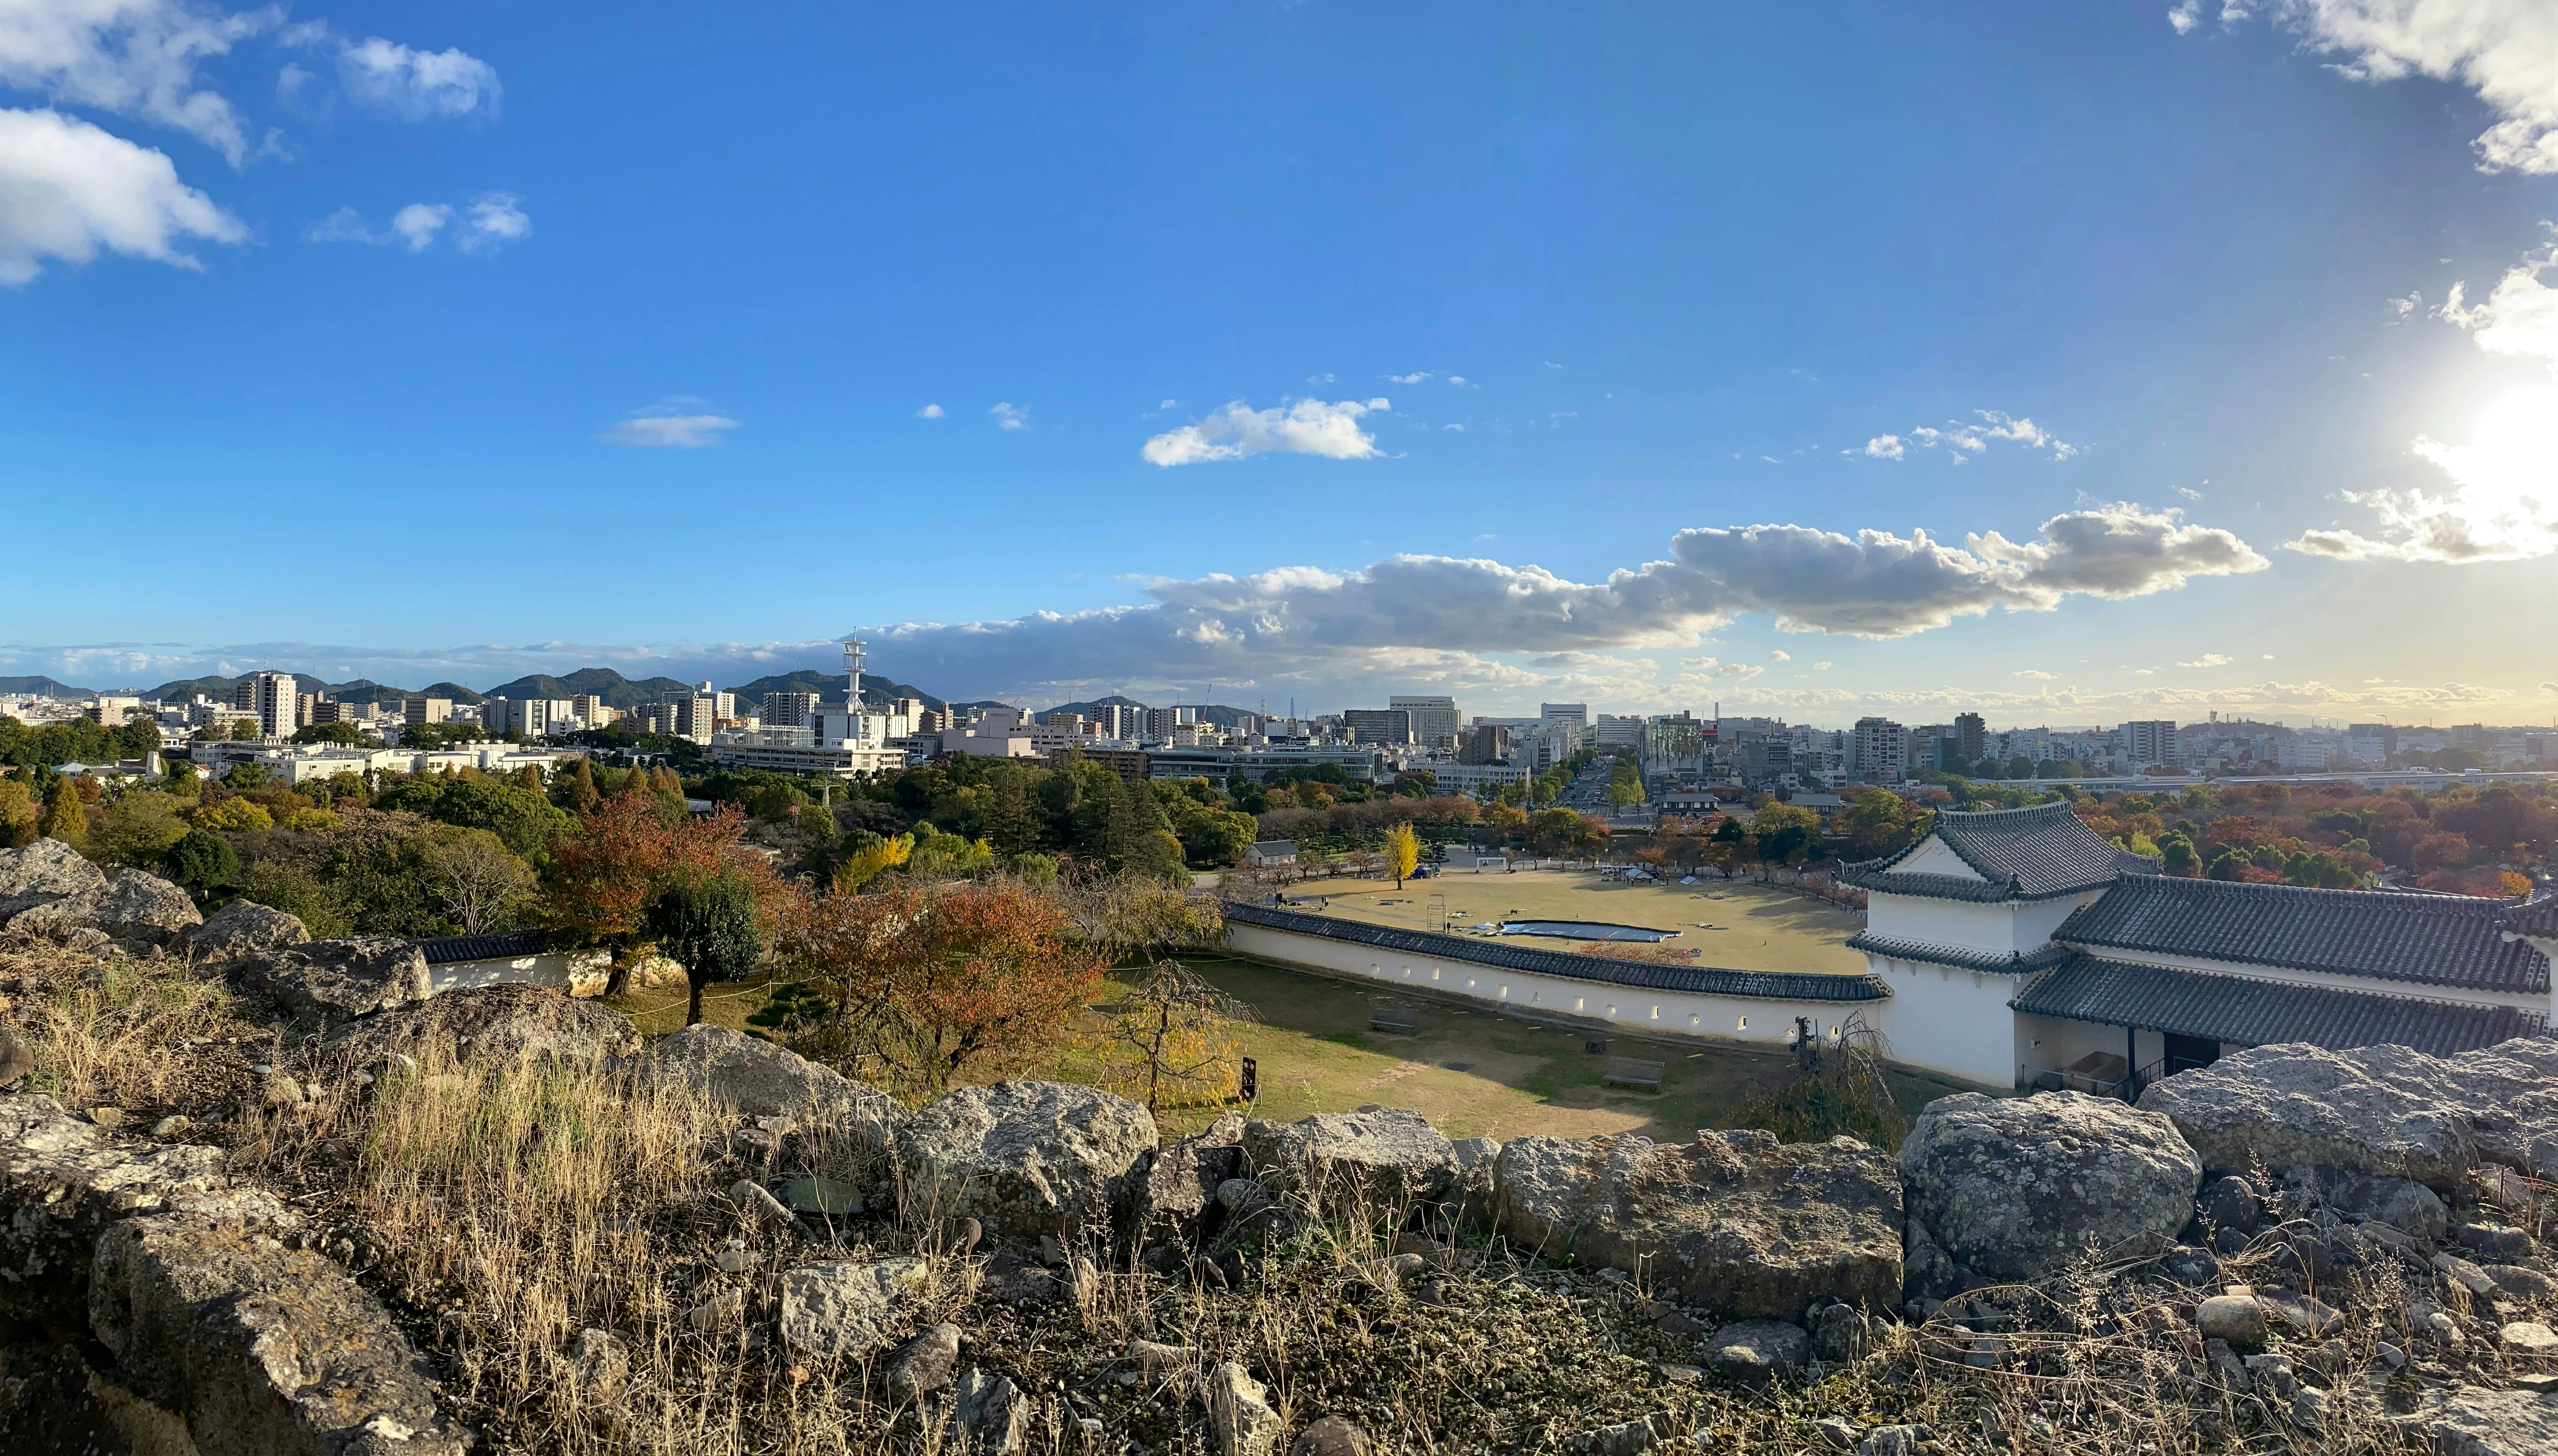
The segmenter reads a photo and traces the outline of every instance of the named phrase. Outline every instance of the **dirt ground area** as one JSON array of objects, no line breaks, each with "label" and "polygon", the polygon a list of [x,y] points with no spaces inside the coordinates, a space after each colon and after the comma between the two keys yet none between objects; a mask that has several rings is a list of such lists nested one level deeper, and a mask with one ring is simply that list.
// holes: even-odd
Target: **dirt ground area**
[{"label": "dirt ground area", "polygon": [[[1695,965],[1718,968],[1775,972],[1860,974],[1867,968],[1864,956],[1843,944],[1863,926],[1861,916],[1819,900],[1759,883],[1702,880],[1696,884],[1609,880],[1590,870],[1458,871],[1393,887],[1392,882],[1349,877],[1312,880],[1288,888],[1290,899],[1330,897],[1327,913],[1399,928],[1452,929],[1510,919],[1599,921],[1680,932],[1664,945],[1697,952]],[[1546,937],[1516,937],[1517,944],[1562,951],[1587,950],[1586,942]]]}]

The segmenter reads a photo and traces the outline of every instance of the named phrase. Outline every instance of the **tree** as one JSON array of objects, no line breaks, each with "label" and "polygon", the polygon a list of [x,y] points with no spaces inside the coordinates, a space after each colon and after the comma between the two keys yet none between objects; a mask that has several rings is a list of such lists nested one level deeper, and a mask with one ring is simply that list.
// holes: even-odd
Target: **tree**
[{"label": "tree", "polygon": [[169,849],[162,860],[167,877],[184,888],[201,903],[237,880],[240,868],[235,851],[222,836],[201,828],[190,830]]},{"label": "tree", "polygon": [[567,774],[560,777],[554,788],[562,806],[573,814],[582,816],[590,813],[601,803],[601,796],[595,783],[591,766],[587,758],[581,755]]},{"label": "tree", "polygon": [[846,836],[843,861],[835,872],[833,881],[838,891],[858,891],[887,870],[905,864],[913,852],[916,838],[910,834],[885,838],[867,830],[854,830]]},{"label": "tree", "polygon": [[351,746],[360,744],[364,737],[353,723],[337,722],[324,724],[312,724],[297,729],[291,736],[291,741],[298,743],[334,743]]},{"label": "tree", "polygon": [[878,893],[804,896],[793,903],[782,937],[784,955],[819,991],[829,1005],[823,1019],[799,1038],[804,1048],[851,1071],[916,1092],[937,1094],[982,1060],[1022,1063],[1066,1035],[1109,964],[1105,955],[1077,939],[1058,895],[1017,884],[957,883],[933,886],[900,883]]},{"label": "tree", "polygon": [[687,1025],[699,1023],[703,991],[712,981],[740,982],[755,969],[763,954],[763,923],[755,889],[735,866],[713,871],[687,870],[670,875],[650,899],[644,917],[645,930],[663,952],[685,967],[688,985]]},{"label": "tree", "polygon": [[2158,842],[2162,858],[2162,869],[2165,874],[2181,877],[2196,877],[2201,873],[2202,861],[2193,842],[2182,833],[2171,833]]},{"label": "tree", "polygon": [[540,918],[575,945],[608,947],[615,952],[615,969],[608,993],[620,993],[627,981],[631,953],[642,940],[646,907],[657,891],[676,871],[711,872],[729,861],[729,849],[744,832],[746,819],[732,806],[707,816],[665,815],[642,783],[640,791],[615,794],[579,823],[575,833],[555,845],[545,878]]},{"label": "tree", "polygon": [[1753,818],[1753,837],[1760,860],[1771,863],[1799,864],[1809,858],[1819,842],[1820,819],[1813,811],[1796,805],[1773,802],[1755,810]]},{"label": "tree", "polygon": [[87,839],[88,821],[74,782],[71,777],[59,777],[48,796],[39,826],[40,836],[76,846]]},{"label": "tree", "polygon": [[13,778],[0,778],[0,849],[20,848],[33,843],[40,837],[40,813],[34,797],[25,783]]},{"label": "tree", "polygon": [[1384,850],[1386,865],[1395,879],[1398,890],[1417,866],[1420,853],[1417,836],[1409,822],[1395,824],[1386,832]]},{"label": "tree", "polygon": [[1239,1046],[1231,1023],[1251,1016],[1251,1009],[1173,960],[1156,963],[1130,993],[1108,1011],[1093,1042],[1103,1087],[1160,1113],[1164,1108],[1221,1102],[1234,1094]]},{"label": "tree", "polygon": [[275,827],[274,818],[265,807],[244,797],[231,796],[202,806],[192,813],[193,824],[200,830],[240,833],[268,830]]},{"label": "tree", "polygon": [[536,881],[531,868],[488,831],[441,826],[428,837],[424,852],[428,883],[436,900],[460,934],[477,934],[511,921],[515,910],[530,894]]},{"label": "tree", "polygon": [[1873,788],[1859,793],[1841,818],[1841,829],[1848,851],[1858,859],[1875,859],[1903,848],[1921,831],[1932,815],[1887,789]]},{"label": "tree", "polygon": [[261,736],[260,724],[250,720],[238,720],[232,724],[228,733],[228,738],[233,741],[253,741]]}]

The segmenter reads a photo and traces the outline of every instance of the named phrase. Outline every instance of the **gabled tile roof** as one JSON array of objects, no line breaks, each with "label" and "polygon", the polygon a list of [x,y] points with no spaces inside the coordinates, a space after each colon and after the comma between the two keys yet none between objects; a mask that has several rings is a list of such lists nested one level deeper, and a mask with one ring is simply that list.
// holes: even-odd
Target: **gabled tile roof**
[{"label": "gabled tile roof", "polygon": [[1364,922],[1230,900],[1222,907],[1226,921],[1359,943],[1414,956],[1545,974],[1580,981],[1652,990],[1799,1001],[1860,1001],[1886,999],[1893,993],[1883,982],[1870,974],[1771,973],[1667,965],[1529,948],[1493,940],[1385,927]]},{"label": "gabled tile roof", "polygon": [[2558,894],[2550,894],[2522,905],[2507,908],[2502,919],[2503,928],[2509,934],[2558,938]]},{"label": "gabled tile roof", "polygon": [[2547,993],[2549,966],[2530,946],[2503,938],[2505,903],[2471,897],[2328,889],[2156,876],[2126,876],[2101,898],[2075,911],[2054,932],[2054,939],[2082,949],[2134,951],[2494,992]]},{"label": "gabled tile roof", "polygon": [[431,966],[494,959],[513,959],[538,955],[545,949],[546,937],[542,931],[494,932],[425,939],[413,942]]},{"label": "gabled tile roof", "polygon": [[[2085,827],[2065,802],[2009,810],[1937,813],[1929,834],[1895,856],[1846,867],[1843,873],[1850,883],[1872,890],[1983,901],[2053,898],[2110,885],[2127,872],[2155,872],[2155,860],[2123,853]],[[1983,879],[1977,882],[1954,875],[1895,872],[1892,867],[1913,856],[1930,837],[1941,841]]]},{"label": "gabled tile roof", "polygon": [[2032,981],[2010,1003],[2018,1011],[2214,1039],[2254,1046],[2301,1041],[2334,1050],[2392,1043],[2442,1057],[2546,1031],[2546,1017],[2514,1007],[2438,1002],[2411,997],[2260,982],[2237,977],[2109,962],[2081,955]]},{"label": "gabled tile roof", "polygon": [[2001,954],[1943,947],[1861,932],[1845,942],[1847,948],[1896,959],[1922,962],[1975,971],[2004,974],[2025,974],[2043,970],[2071,958],[2075,953],[2065,947],[2051,943],[2034,952]]}]

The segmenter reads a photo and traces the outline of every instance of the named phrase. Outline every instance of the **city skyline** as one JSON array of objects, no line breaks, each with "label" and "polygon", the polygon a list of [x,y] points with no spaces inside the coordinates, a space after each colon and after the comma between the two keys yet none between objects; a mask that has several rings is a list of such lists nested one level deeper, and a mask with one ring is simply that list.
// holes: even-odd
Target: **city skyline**
[{"label": "city skyline", "polygon": [[[1844,26],[1641,7],[1598,19],[1513,10],[1230,9],[1170,32],[1138,10],[673,20],[642,9],[603,45],[576,17],[523,12],[237,11],[138,0],[112,16],[32,0],[0,48],[1,301],[14,523],[42,542],[0,586],[0,672],[111,688],[262,666],[424,685],[581,668],[736,680],[832,663],[834,637],[861,630],[882,673],[956,699],[1382,703],[1390,693],[1445,693],[1493,716],[1551,699],[1845,724],[1866,715],[2080,725],[2159,717],[2532,723],[2558,716],[2558,688],[2512,642],[2558,607],[2558,90],[2543,62],[2558,22],[2517,0],[2458,0],[2411,19],[2342,0],[2235,8],[1864,10]],[[861,572],[793,573],[807,546],[862,554]],[[268,557],[295,568],[277,591],[220,590]]]}]

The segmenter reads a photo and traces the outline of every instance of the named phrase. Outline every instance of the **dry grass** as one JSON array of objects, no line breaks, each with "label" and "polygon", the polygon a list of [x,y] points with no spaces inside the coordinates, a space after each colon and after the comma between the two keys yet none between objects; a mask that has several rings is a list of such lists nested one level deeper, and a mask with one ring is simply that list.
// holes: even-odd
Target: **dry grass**
[{"label": "dry grass", "polygon": [[220,1089],[206,1086],[209,1075],[221,1085],[237,1080],[200,1058],[180,1054],[197,1046],[256,1044],[265,1034],[242,1018],[240,1002],[219,980],[201,979],[182,961],[158,957],[144,961],[69,949],[43,940],[21,940],[0,950],[0,982],[7,998],[0,1006],[35,1052],[38,1066],[29,1088],[51,1095],[66,1108],[84,1110],[104,1103],[133,1112],[195,1101]]}]

